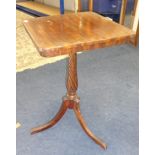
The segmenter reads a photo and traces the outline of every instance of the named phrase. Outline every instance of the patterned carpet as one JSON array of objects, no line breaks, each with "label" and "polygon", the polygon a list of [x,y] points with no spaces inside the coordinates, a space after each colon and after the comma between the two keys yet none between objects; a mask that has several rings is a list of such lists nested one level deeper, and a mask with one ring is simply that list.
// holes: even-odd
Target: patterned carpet
[{"label": "patterned carpet", "polygon": [[23,71],[27,69],[33,69],[44,65],[49,63],[53,63],[59,60],[66,58],[66,56],[60,56],[56,57],[48,58],[41,57],[37,51],[37,50],[34,45],[29,36],[25,30],[23,24],[23,20],[33,18],[35,18],[31,16],[22,12],[17,10],[16,13],[16,71],[19,72]]}]

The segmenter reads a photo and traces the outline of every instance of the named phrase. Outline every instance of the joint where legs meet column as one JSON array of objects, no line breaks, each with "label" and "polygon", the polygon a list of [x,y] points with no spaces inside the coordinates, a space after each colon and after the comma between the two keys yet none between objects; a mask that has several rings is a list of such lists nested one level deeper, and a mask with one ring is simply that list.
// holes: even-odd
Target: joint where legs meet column
[{"label": "joint where legs meet column", "polygon": [[67,104],[67,106],[69,109],[73,109],[75,105],[80,103],[80,99],[77,95],[73,96],[67,95],[63,97],[63,102]]}]

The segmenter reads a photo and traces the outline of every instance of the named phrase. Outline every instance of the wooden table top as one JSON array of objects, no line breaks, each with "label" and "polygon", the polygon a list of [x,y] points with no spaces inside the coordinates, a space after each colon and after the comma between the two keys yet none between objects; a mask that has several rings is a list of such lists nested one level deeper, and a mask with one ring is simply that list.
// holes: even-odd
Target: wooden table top
[{"label": "wooden table top", "polygon": [[62,15],[49,16],[30,19],[24,21],[24,25],[27,31],[32,39],[38,50],[40,54],[45,57],[49,57],[67,54],[70,52],[76,52],[89,50],[99,48],[105,47],[109,46],[122,44],[128,42],[131,38],[135,37],[135,32],[127,28],[108,19],[93,12],[81,12],[76,14],[74,13]]}]

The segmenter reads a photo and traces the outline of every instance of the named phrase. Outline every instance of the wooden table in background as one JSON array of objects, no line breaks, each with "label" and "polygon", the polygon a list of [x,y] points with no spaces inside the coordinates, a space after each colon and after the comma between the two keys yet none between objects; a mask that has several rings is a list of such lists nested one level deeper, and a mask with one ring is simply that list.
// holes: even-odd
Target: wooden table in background
[{"label": "wooden table in background", "polygon": [[88,136],[103,148],[106,149],[107,145],[93,134],[88,128],[81,114],[80,109],[80,99],[77,94],[78,85],[77,68],[77,52],[82,51],[87,51],[93,49],[116,45],[123,44],[128,42],[135,37],[135,32],[125,27],[107,19],[95,13],[91,12],[83,12],[83,13],[59,15],[54,16],[42,17],[33,19],[25,20],[24,25],[26,29],[33,41],[41,56],[48,57],[52,57],[60,55],[68,54],[69,56],[67,66],[67,72],[66,85],[67,91],[66,95],[62,98],[62,104],[59,111],[53,119],[47,123],[38,127],[32,129],[32,134],[42,131],[54,125],[62,118],[65,113],[67,109],[73,109],[78,120],[80,124]]}]

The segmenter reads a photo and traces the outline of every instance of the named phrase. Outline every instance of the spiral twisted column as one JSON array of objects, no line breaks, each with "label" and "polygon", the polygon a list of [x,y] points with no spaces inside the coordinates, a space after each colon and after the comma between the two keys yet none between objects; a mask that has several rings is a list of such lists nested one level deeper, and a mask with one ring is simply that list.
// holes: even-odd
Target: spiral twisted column
[{"label": "spiral twisted column", "polygon": [[77,53],[69,53],[68,63],[67,70],[66,75],[67,73],[66,77],[66,81],[67,95],[70,96],[76,96],[76,92],[78,87],[78,83],[77,70]]}]

